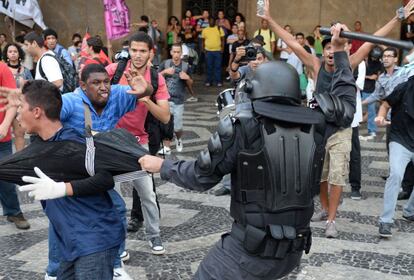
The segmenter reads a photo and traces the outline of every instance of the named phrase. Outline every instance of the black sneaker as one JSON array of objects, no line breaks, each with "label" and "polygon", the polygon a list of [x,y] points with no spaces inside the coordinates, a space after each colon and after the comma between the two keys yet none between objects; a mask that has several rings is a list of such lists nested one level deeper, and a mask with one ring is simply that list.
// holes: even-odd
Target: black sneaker
[{"label": "black sneaker", "polygon": [[221,187],[221,188],[215,191],[214,194],[215,196],[219,196],[230,195],[231,191],[230,193],[230,190],[224,187]]},{"label": "black sneaker", "polygon": [[359,190],[352,190],[351,193],[351,199],[354,200],[361,200],[362,196]]},{"label": "black sneaker", "polygon": [[151,247],[151,252],[155,255],[161,255],[165,253],[165,249],[162,243],[162,241],[160,237],[158,236],[150,239],[149,243]]},{"label": "black sneaker", "polygon": [[137,218],[133,218],[128,221],[127,231],[130,232],[136,232],[143,226],[143,222],[139,220]]},{"label": "black sneaker", "polygon": [[379,233],[381,237],[388,238],[392,237],[392,230],[391,232],[392,224],[390,223],[380,223],[379,226]]},{"label": "black sneaker", "polygon": [[414,222],[414,215],[408,216],[403,215],[403,218],[409,221]]},{"label": "black sneaker", "polygon": [[406,200],[410,198],[410,193],[406,192],[407,191],[402,191],[400,192],[399,192],[398,196],[398,200]]}]

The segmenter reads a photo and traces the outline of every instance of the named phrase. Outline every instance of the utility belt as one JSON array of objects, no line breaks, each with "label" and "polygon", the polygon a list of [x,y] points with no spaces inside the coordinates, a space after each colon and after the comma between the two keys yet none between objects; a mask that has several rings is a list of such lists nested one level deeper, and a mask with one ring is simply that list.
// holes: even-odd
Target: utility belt
[{"label": "utility belt", "polygon": [[312,241],[310,228],[305,229],[297,232],[295,228],[291,226],[279,225],[269,225],[264,229],[265,230],[248,225],[245,227],[235,222],[232,224],[231,236],[241,242],[248,253],[264,258],[277,259],[284,259],[288,253],[305,251],[307,255],[310,250]]}]

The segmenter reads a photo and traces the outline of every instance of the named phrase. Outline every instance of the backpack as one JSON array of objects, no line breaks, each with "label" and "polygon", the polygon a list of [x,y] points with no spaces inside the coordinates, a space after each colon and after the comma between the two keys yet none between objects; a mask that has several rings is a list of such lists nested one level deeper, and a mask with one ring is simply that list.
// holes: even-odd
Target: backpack
[{"label": "backpack", "polygon": [[[48,56],[53,57],[58,63],[62,74],[63,82],[63,87],[61,91],[62,93],[73,92],[79,84],[79,78],[75,70],[72,65],[71,65],[65,60],[64,59],[52,54],[46,53],[42,58],[43,60],[43,57]],[[40,59],[39,64],[39,72],[42,78],[46,79],[47,81],[47,78],[42,68],[42,64]]]}]

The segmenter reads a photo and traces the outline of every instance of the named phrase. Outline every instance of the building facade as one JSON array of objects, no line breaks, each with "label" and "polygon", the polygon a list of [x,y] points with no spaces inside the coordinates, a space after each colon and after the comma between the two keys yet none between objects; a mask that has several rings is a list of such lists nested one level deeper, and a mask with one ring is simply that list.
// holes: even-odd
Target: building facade
[{"label": "building facade", "polygon": [[[311,34],[316,25],[329,26],[331,22],[338,21],[345,23],[352,29],[354,21],[361,20],[364,31],[372,33],[383,25],[395,14],[395,10],[404,2],[400,0],[350,0],[346,1],[340,0],[271,0],[272,14],[281,25],[290,24],[296,32],[302,32],[306,35]],[[131,22],[138,22],[140,16],[144,14],[157,20],[162,31],[166,29],[168,17],[175,14],[180,20],[185,9],[190,7],[196,14],[206,8],[214,13],[219,9],[224,9],[227,14],[232,15],[237,11],[245,15],[248,34],[253,34],[260,24],[260,20],[256,16],[256,1],[250,0],[125,0],[130,12]],[[51,0],[38,0],[41,7],[46,25],[57,30],[60,42],[67,46],[70,45],[71,35],[76,32],[83,34],[88,26],[91,35],[98,34],[105,38],[105,32],[102,0]],[[114,49],[118,48],[123,39],[112,42]],[[399,37],[399,30],[394,30],[391,36],[395,38]],[[0,20],[4,28],[3,15]]]}]

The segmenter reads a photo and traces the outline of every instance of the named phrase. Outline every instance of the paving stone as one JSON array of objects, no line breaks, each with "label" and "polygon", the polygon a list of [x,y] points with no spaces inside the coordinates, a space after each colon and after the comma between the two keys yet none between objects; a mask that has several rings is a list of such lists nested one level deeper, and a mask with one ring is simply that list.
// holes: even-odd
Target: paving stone
[{"label": "paving stone", "polygon": [[[310,254],[304,256],[299,266],[282,280],[318,280],[322,279],[349,280],[406,280],[414,278],[414,224],[402,219],[401,212],[404,201],[398,202],[392,239],[388,240],[380,239],[378,235],[378,216],[382,210],[384,186],[385,182],[380,176],[388,176],[387,155],[384,140],[384,129],[380,129],[376,139],[372,141],[361,141],[362,167],[362,201],[351,201],[349,186],[344,189],[343,201],[340,207],[337,220],[339,238],[327,240],[324,236],[324,223],[312,223],[313,243]],[[167,253],[162,256],[152,255],[143,229],[135,233],[127,233],[127,247],[131,256],[125,267],[134,280],[191,279],[201,261],[210,249],[220,238],[221,234],[230,230],[232,221],[229,215],[230,196],[214,197],[214,192],[221,184],[205,192],[185,190],[174,185],[163,181],[156,174],[155,179],[161,210],[161,234]],[[29,231],[19,231],[3,217],[0,217],[0,280],[11,279],[43,279],[47,258],[47,232],[48,222],[39,202],[35,202],[24,193],[19,193],[23,212],[33,225]],[[198,103],[186,103],[184,121],[184,152],[179,154],[174,152],[167,158],[187,160],[195,158],[204,147],[210,136],[216,129],[218,120],[216,113],[215,101],[218,90],[213,88],[206,89],[196,86],[197,92],[201,92]],[[125,200],[128,210],[132,207],[132,185],[127,183],[118,187]],[[364,124],[360,131],[361,136],[366,134],[366,128]],[[315,206],[320,207],[319,199],[315,199]],[[196,75],[197,83],[203,82]]]}]

